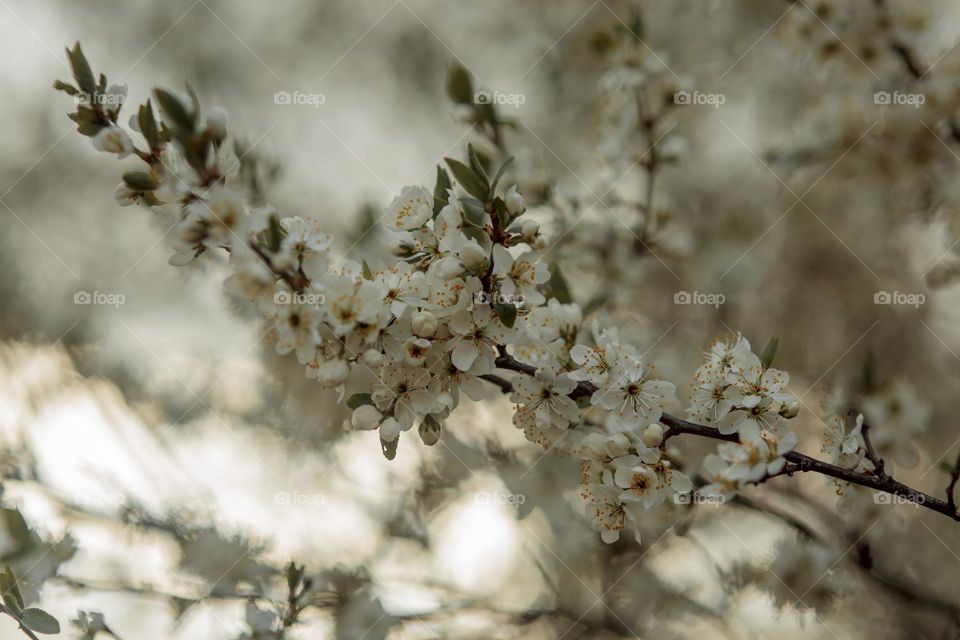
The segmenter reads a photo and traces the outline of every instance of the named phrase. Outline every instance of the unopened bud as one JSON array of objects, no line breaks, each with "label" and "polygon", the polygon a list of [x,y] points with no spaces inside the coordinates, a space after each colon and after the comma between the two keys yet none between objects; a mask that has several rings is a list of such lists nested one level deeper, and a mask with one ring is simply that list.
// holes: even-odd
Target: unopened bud
[{"label": "unopened bud", "polygon": [[424,444],[428,446],[433,446],[439,441],[442,430],[442,425],[433,415],[429,414],[424,417],[419,427],[418,432]]},{"label": "unopened bud", "polygon": [[534,220],[528,219],[523,222],[521,229],[521,235],[525,241],[530,242],[536,239],[540,229],[540,225]]},{"label": "unopened bud", "polygon": [[657,423],[653,423],[646,428],[641,437],[643,444],[648,447],[658,447],[662,444],[664,432],[662,426]]},{"label": "unopened bud", "polygon": [[504,201],[508,211],[513,217],[520,216],[526,209],[523,197],[518,191],[516,185],[510,187],[504,197]]},{"label": "unopened bud", "polygon": [[355,410],[351,417],[351,424],[354,429],[361,430],[370,430],[375,429],[382,416],[379,411],[372,405],[362,405]]},{"label": "unopened bud", "polygon": [[438,329],[438,321],[435,315],[428,311],[419,311],[413,315],[411,323],[412,332],[417,336],[421,338],[428,338],[433,337]]}]

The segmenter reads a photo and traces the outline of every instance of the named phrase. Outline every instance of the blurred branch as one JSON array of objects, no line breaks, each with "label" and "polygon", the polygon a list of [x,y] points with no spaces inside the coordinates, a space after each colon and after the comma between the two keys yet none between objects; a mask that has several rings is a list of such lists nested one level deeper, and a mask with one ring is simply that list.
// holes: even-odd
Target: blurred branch
[{"label": "blurred branch", "polygon": [[[863,532],[853,530],[846,532],[844,537],[848,544],[857,547],[859,553],[843,555],[877,583],[905,600],[940,612],[960,621],[960,605],[927,593],[921,593],[915,585],[908,584],[901,579],[880,570],[874,566],[868,543],[864,539]],[[798,531],[813,541],[831,549],[835,546],[829,538],[801,517],[766,501],[761,501],[739,494],[732,499],[732,504],[760,512],[777,519]],[[804,498],[804,503],[809,506],[816,506],[810,501]]]}]

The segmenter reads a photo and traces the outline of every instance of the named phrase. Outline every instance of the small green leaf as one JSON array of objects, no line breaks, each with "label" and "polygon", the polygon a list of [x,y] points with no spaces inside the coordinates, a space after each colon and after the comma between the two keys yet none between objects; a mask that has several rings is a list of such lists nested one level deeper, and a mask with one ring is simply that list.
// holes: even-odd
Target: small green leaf
[{"label": "small green leaf", "polygon": [[489,189],[485,180],[474,172],[471,168],[456,160],[451,158],[445,158],[446,163],[450,168],[454,176],[467,192],[486,203],[489,193]]},{"label": "small green leaf", "polygon": [[268,247],[271,252],[275,253],[279,250],[283,240],[284,232],[277,215],[271,215],[268,222],[268,228],[266,232],[266,239]]},{"label": "small green leaf", "polygon": [[774,360],[778,347],[778,340],[777,336],[770,336],[759,356],[764,368],[769,368]]},{"label": "small green leaf", "polygon": [[513,162],[514,158],[510,156],[502,163],[495,176],[490,188],[491,192],[495,192],[499,181],[502,177],[506,171]]},{"label": "small green leaf", "polygon": [[473,145],[468,143],[467,152],[469,163],[474,172],[482,178],[485,184],[489,185],[489,179],[485,166],[486,164],[476,150]]},{"label": "small green leaf", "polygon": [[156,120],[155,118],[150,100],[148,98],[147,102],[139,107],[138,117],[138,121],[141,133],[149,145],[151,149],[160,147],[160,138]]},{"label": "small green leaf", "polygon": [[5,571],[0,576],[0,591],[2,591],[2,598],[7,607],[16,613],[23,609],[24,603],[21,593],[18,586],[17,579],[9,566],[5,566]]},{"label": "small green leaf", "polygon": [[366,405],[372,405],[372,397],[370,393],[355,393],[348,398],[347,402],[347,406],[351,409],[355,410],[361,406]]},{"label": "small green leaf", "polygon": [[448,95],[453,102],[460,104],[469,104],[473,102],[473,89],[470,74],[462,65],[456,64],[448,72],[446,89]]},{"label": "small green leaf", "polygon": [[494,303],[494,310],[497,316],[505,327],[509,328],[513,328],[518,314],[517,307],[510,303]]},{"label": "small green leaf", "polygon": [[546,291],[547,297],[555,298],[559,302],[565,304],[569,304],[573,302],[568,283],[557,265],[551,266],[551,274],[550,278],[546,284]]},{"label": "small green leaf", "polygon": [[301,582],[305,569],[304,564],[298,567],[294,561],[291,561],[286,569],[286,575],[289,592],[294,592]]},{"label": "small green leaf", "polygon": [[399,441],[399,436],[392,441],[386,441],[381,438],[380,441],[383,455],[388,460],[392,460],[395,458]]},{"label": "small green leaf", "polygon": [[79,92],[77,88],[70,84],[59,81],[61,80],[56,80],[53,85],[54,90],[62,91],[72,96],[76,96]]},{"label": "small green leaf", "polygon": [[36,608],[29,608],[23,610],[20,615],[20,623],[25,627],[38,633],[47,634],[58,634],[60,631],[60,624],[55,618],[43,610]]},{"label": "small green leaf", "polygon": [[433,213],[434,217],[449,203],[448,196],[448,190],[452,185],[449,175],[442,166],[437,165],[437,178],[433,194],[434,204]]},{"label": "small green leaf", "polygon": [[96,91],[96,80],[88,62],[83,53],[78,41],[72,50],[67,50],[68,58],[76,81],[80,89],[92,97]]},{"label": "small green leaf", "polygon": [[373,272],[364,258],[362,261],[362,270],[363,278],[367,280],[373,280],[374,278]]},{"label": "small green leaf", "polygon": [[158,88],[154,88],[154,94],[160,108],[169,123],[175,127],[191,131],[195,128],[195,114],[190,114],[181,99],[171,92]]},{"label": "small green leaf", "polygon": [[148,173],[137,171],[131,171],[123,174],[122,178],[126,185],[135,191],[140,192],[152,191],[157,188],[158,184],[155,178]]}]

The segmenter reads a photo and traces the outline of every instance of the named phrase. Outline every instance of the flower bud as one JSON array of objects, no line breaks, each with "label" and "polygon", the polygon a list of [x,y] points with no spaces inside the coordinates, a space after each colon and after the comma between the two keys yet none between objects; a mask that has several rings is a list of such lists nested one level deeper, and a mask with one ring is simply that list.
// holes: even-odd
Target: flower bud
[{"label": "flower bud", "polygon": [[783,405],[779,412],[781,416],[787,419],[791,419],[797,416],[800,410],[800,405],[795,399],[791,399],[783,404]]},{"label": "flower bud", "polygon": [[523,222],[521,229],[521,235],[525,241],[530,242],[536,239],[540,229],[540,225],[534,220],[528,219]]},{"label": "flower bud", "polygon": [[92,144],[97,150],[117,155],[120,159],[129,155],[133,150],[133,144],[126,132],[115,125],[112,125],[101,128],[91,139]]},{"label": "flower bud", "polygon": [[653,423],[646,428],[641,437],[643,444],[648,447],[659,447],[663,441],[663,429],[659,423]]},{"label": "flower bud", "polygon": [[222,141],[227,136],[228,114],[224,109],[219,107],[215,107],[209,111],[207,118],[207,130],[212,137],[218,141]]},{"label": "flower bud", "polygon": [[478,244],[472,241],[463,245],[459,250],[458,254],[463,264],[469,269],[473,271],[478,271],[486,266],[488,259],[488,253]]},{"label": "flower bud", "polygon": [[391,442],[396,440],[403,429],[398,421],[392,417],[387,417],[380,426],[379,433],[381,439],[386,442]]},{"label": "flower bud", "polygon": [[418,432],[424,444],[428,446],[433,446],[439,441],[442,430],[442,425],[433,415],[429,414],[424,417],[419,427]]},{"label": "flower bud", "polygon": [[450,280],[459,276],[463,273],[463,266],[460,261],[453,257],[447,256],[436,262],[433,268],[436,275],[440,280]]},{"label": "flower bud", "polygon": [[361,354],[360,359],[363,364],[371,369],[377,370],[383,362],[383,356],[381,352],[375,349],[368,349]]},{"label": "flower bud", "polygon": [[375,429],[382,417],[379,411],[372,405],[362,405],[355,410],[351,417],[351,424],[354,429],[359,430],[370,430]]},{"label": "flower bud", "polygon": [[421,338],[428,338],[433,337],[438,329],[439,324],[435,315],[428,311],[419,311],[413,315],[411,323],[412,332],[417,336]]},{"label": "flower bud", "polygon": [[513,217],[520,216],[526,209],[523,197],[518,191],[516,185],[512,185],[504,196],[504,201],[508,211]]}]

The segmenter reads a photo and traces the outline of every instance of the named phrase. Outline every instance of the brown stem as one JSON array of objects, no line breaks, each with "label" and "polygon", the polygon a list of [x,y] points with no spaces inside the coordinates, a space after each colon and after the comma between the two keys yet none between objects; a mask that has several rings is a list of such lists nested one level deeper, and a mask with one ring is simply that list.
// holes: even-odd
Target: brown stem
[{"label": "brown stem", "polygon": [[[955,521],[960,521],[960,515],[955,507],[945,501],[912,488],[885,474],[881,476],[859,472],[834,465],[792,450],[783,456],[788,462],[783,475],[808,472],[816,473],[868,488],[898,496],[917,505],[945,515]],[[664,440],[674,436],[684,434],[731,442],[738,442],[737,434],[722,434],[716,428],[687,421],[664,413],[659,421],[669,428],[664,435]],[[531,375],[535,374],[537,368],[516,360],[511,356],[502,353],[496,360],[497,367]],[[570,395],[574,398],[590,396],[597,390],[596,386],[588,382],[580,382]]]}]

